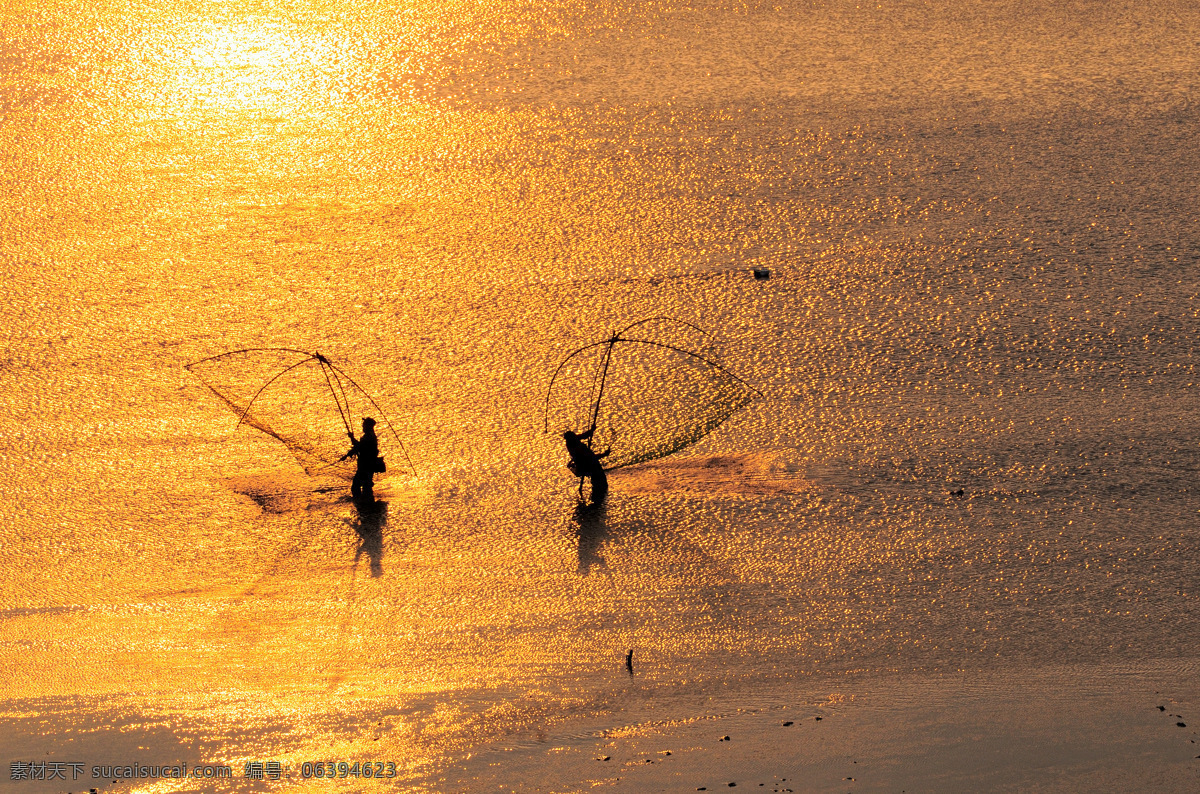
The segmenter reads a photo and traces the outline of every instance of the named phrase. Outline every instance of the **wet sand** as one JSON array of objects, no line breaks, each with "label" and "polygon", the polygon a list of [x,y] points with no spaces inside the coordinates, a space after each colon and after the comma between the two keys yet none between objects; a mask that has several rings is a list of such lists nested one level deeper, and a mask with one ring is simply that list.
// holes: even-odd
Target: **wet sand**
[{"label": "wet sand", "polygon": [[[511,732],[501,740],[461,749],[461,761],[412,765],[402,772],[403,790],[437,792],[510,791],[577,792],[598,790],[621,792],[719,791],[733,788],[782,792],[865,792],[1045,791],[1062,792],[1187,791],[1200,785],[1200,700],[1194,659],[1175,659],[1137,666],[1086,666],[928,676],[848,676],[840,680],[797,684],[793,694],[713,695],[700,713],[686,713],[652,686],[636,687],[618,714],[579,720],[555,718]],[[140,757],[145,764],[177,764],[218,752],[234,738],[242,747],[276,747],[289,741],[287,722],[255,721],[236,736],[205,740],[206,725],[170,708],[155,718],[145,705],[83,699],[22,704],[37,709],[39,717],[5,718],[0,740],[10,754],[53,762],[88,758],[85,787],[12,780],[0,784],[5,791],[158,791],[273,790],[280,782],[246,780],[235,762],[234,781],[101,781],[90,778],[93,765],[120,765]],[[365,740],[326,747],[326,754],[357,757],[387,754],[400,714],[368,709],[339,728],[359,731]],[[343,791],[391,789],[392,785],[352,777],[339,781],[299,780],[301,755],[283,754],[283,783]]]},{"label": "wet sand", "polygon": [[1189,791],[1200,785],[1200,731],[1196,660],[1186,658],[1139,666],[1095,666],[954,675],[889,677],[865,676],[830,682],[819,698],[771,702],[714,696],[705,715],[673,715],[670,708],[655,708],[653,691],[646,691],[639,721],[597,732],[590,740],[556,731],[522,737],[478,754],[446,778],[446,791],[579,791],[676,792],[735,788],[779,792],[860,792],[1051,791],[1060,792]]}]

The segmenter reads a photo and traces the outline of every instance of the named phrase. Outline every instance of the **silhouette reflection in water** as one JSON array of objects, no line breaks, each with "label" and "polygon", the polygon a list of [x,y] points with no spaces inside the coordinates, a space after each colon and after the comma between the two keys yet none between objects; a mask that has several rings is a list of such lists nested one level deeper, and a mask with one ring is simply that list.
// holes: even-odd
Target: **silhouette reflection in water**
[{"label": "silhouette reflection in water", "polygon": [[354,563],[357,564],[362,555],[366,554],[369,560],[371,576],[377,578],[382,575],[382,530],[387,521],[388,503],[383,501],[377,501],[372,497],[361,496],[354,501],[359,521],[352,526],[360,537],[360,543],[356,553]]},{"label": "silhouette reflection in water", "polygon": [[591,505],[580,503],[575,510],[576,533],[578,540],[578,573],[583,576],[587,575],[594,564],[605,568],[606,564],[600,553],[600,547],[609,536],[607,525],[607,507],[605,503]]}]

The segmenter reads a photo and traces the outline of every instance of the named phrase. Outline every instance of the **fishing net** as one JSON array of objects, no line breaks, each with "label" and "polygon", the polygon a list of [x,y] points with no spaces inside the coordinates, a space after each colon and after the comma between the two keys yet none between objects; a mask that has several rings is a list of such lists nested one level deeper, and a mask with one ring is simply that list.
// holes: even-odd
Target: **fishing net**
[{"label": "fishing net", "polygon": [[394,440],[405,462],[407,457],[396,433],[373,398],[324,355],[297,350],[269,348],[233,351],[187,365],[186,369],[202,381],[238,418],[238,426],[246,424],[282,442],[310,476],[335,476],[352,481],[357,464],[354,459],[340,460],[350,447],[348,432],[361,435],[361,418],[374,417],[382,456],[386,441]]},{"label": "fishing net", "polygon": [[670,455],[702,438],[759,395],[758,391],[720,364],[712,341],[706,332],[692,324],[662,317],[639,321],[606,339],[577,349],[566,356],[552,378],[545,404],[545,429],[549,432],[573,431],[581,434],[595,426],[590,447],[598,453],[610,452],[603,460],[605,469],[614,469]]}]

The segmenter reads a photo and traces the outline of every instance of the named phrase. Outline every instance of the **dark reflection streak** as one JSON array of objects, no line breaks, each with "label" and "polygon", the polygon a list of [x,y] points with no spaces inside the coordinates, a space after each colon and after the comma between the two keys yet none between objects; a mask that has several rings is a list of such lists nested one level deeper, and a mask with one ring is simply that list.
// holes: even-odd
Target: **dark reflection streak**
[{"label": "dark reflection streak", "polygon": [[575,512],[576,532],[578,540],[578,573],[582,576],[588,575],[593,565],[598,565],[606,568],[606,564],[599,552],[603,541],[609,538],[607,523],[607,505],[602,503],[598,505],[578,505]]},{"label": "dark reflection streak", "polygon": [[355,632],[353,627],[359,615],[357,587],[358,583],[357,568],[364,551],[368,558],[372,579],[382,576],[382,529],[387,519],[388,503],[376,500],[372,497],[360,497],[353,501],[358,520],[343,518],[344,522],[352,527],[360,538],[348,577],[344,615],[339,631],[341,651],[338,655],[339,662],[335,666],[329,677],[326,689],[333,690],[346,679],[348,661],[350,657],[350,641]]},{"label": "dark reflection streak", "polygon": [[382,574],[382,557],[383,553],[382,530],[387,521],[388,502],[360,499],[355,501],[355,507],[360,521],[353,527],[361,540],[354,559],[355,567],[364,552],[368,557],[372,578],[379,578]]}]

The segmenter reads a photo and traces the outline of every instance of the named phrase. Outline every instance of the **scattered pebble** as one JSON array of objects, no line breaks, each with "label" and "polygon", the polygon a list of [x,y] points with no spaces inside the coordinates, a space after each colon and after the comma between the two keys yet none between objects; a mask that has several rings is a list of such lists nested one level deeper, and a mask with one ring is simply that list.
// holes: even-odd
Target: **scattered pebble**
[{"label": "scattered pebble", "polygon": [[719,741],[731,741],[730,736],[726,735],[719,739]]},{"label": "scattered pebble", "polygon": [[820,716],[816,716],[815,719],[817,721],[821,721],[822,719],[822,717]]},{"label": "scattered pebble", "polygon": [[1165,706],[1160,705],[1156,707],[1159,711],[1165,711]]},{"label": "scattered pebble", "polygon": [[727,785],[730,787],[736,787],[737,784],[735,782],[731,782]]},{"label": "scattered pebble", "polygon": [[1176,722],[1177,726],[1183,728],[1187,727],[1185,722]]},{"label": "scattered pebble", "polygon": [[610,756],[606,755],[600,757],[596,760],[604,761],[606,761],[610,760]]},{"label": "scattered pebble", "polygon": [[792,726],[794,722],[790,721],[786,721],[782,723],[784,727]]}]

